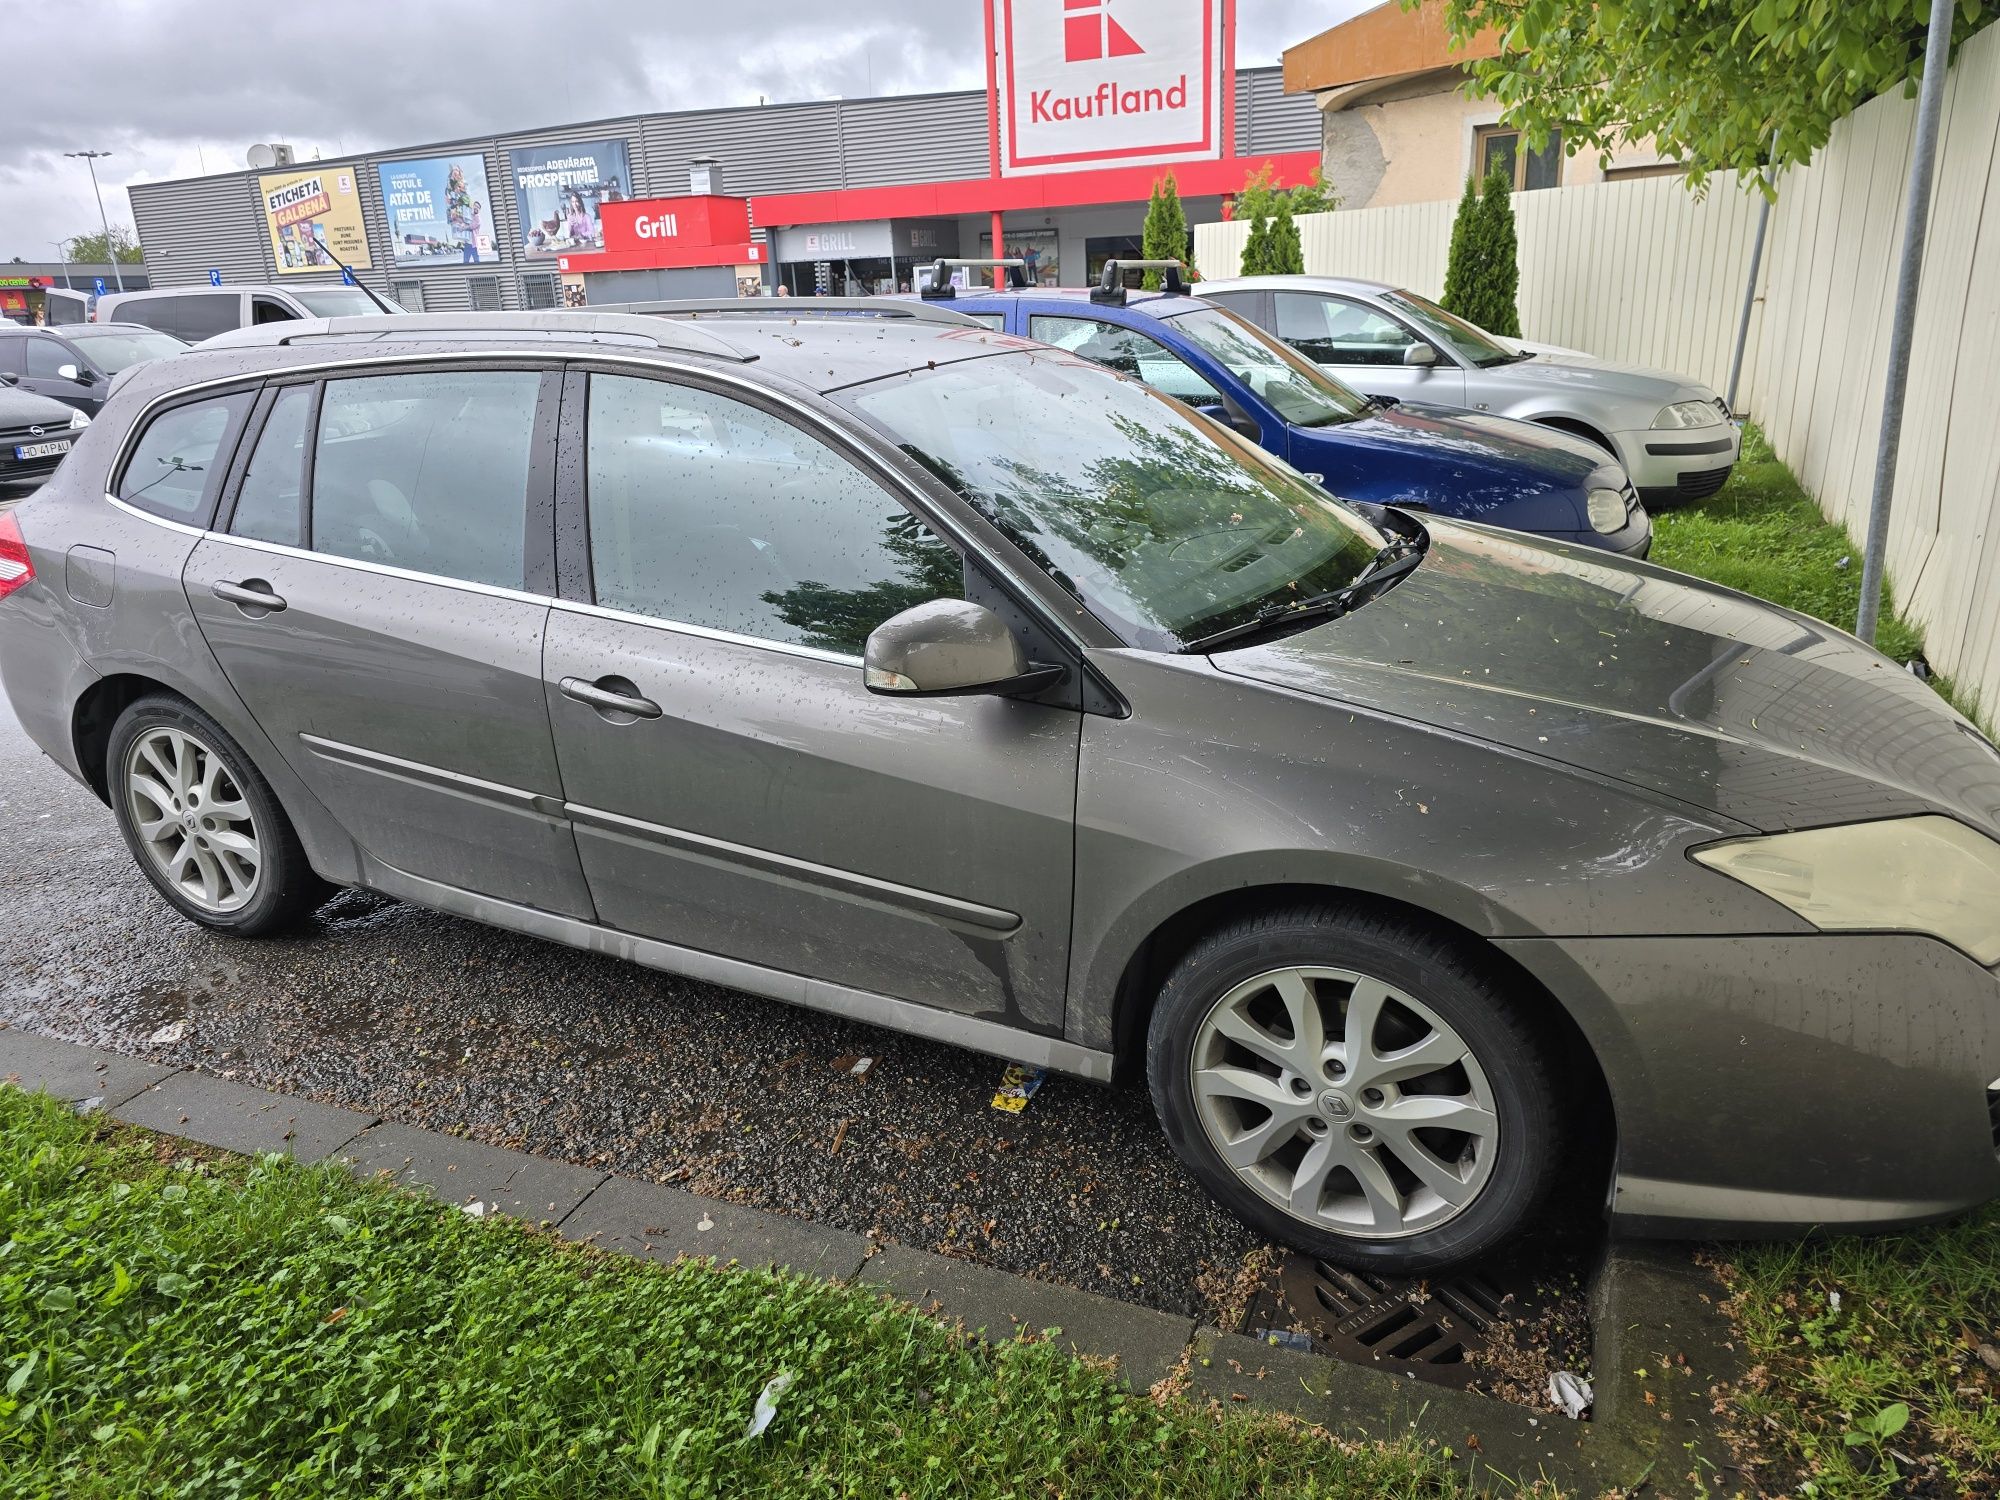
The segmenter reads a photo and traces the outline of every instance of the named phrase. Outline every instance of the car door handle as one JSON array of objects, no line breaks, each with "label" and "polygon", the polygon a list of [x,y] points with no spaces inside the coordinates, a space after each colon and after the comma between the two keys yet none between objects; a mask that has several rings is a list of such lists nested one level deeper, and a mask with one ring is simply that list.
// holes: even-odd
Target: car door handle
[{"label": "car door handle", "polygon": [[654,720],[663,717],[663,711],[658,704],[643,696],[629,683],[620,678],[608,677],[593,683],[574,677],[565,677],[559,684],[561,692],[567,697],[607,715],[628,715],[636,719]]},{"label": "car door handle", "polygon": [[285,611],[288,602],[272,590],[269,584],[259,579],[252,579],[240,584],[223,581],[213,583],[211,591],[215,597],[243,608],[273,613]]}]

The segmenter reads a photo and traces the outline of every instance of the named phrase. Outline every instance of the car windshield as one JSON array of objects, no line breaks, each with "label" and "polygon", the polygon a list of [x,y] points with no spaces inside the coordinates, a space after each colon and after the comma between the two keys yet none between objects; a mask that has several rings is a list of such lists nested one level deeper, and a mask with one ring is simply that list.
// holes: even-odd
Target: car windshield
[{"label": "car windshield", "polygon": [[162,332],[146,331],[85,333],[79,330],[70,333],[97,367],[113,374],[146,361],[167,356],[190,347],[181,340]]},{"label": "car windshield", "polygon": [[1401,314],[1433,341],[1445,345],[1471,364],[1483,368],[1514,362],[1524,357],[1519,351],[1505,347],[1484,331],[1414,293],[1393,289],[1383,293],[1381,300]]},{"label": "car windshield", "polygon": [[1346,587],[1372,561],[1385,539],[1363,517],[1287,466],[1166,396],[1076,358],[1043,350],[972,361],[861,386],[844,399],[962,497],[1124,639],[1145,649],[1168,650],[1250,621],[1270,606],[1305,601]]},{"label": "car windshield", "polygon": [[1369,400],[1251,324],[1229,312],[1210,307],[1170,318],[1171,326],[1209,354],[1271,406],[1291,426],[1313,428],[1352,421],[1369,414]]},{"label": "car windshield", "polygon": [[[336,286],[317,288],[290,288],[286,289],[314,316],[323,318],[380,315],[384,309],[364,291],[357,287]],[[390,312],[404,311],[400,307],[384,298]]]}]

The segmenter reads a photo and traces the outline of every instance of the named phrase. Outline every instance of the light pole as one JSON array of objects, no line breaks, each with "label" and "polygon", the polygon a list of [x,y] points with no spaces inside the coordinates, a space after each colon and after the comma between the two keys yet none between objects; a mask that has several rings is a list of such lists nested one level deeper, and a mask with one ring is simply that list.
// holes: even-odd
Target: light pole
[{"label": "light pole", "polygon": [[107,257],[111,261],[118,292],[123,293],[122,271],[115,247],[112,243],[108,222],[103,206],[100,187],[95,176],[94,160],[108,157],[113,153],[93,150],[63,153],[66,157],[85,159],[90,172],[94,192],[100,212],[100,220],[104,232]]},{"label": "light pole", "polygon": [[50,242],[58,249],[63,268],[63,276],[66,289],[73,289],[73,285],[69,270],[67,245],[71,242],[66,239]]}]

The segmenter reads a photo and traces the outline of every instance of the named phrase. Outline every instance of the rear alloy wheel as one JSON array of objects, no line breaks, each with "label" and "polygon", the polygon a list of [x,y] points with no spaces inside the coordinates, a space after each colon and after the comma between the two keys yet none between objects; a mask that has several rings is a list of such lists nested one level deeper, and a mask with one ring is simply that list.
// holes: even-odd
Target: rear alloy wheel
[{"label": "rear alloy wheel", "polygon": [[114,724],[107,759],[107,786],[120,829],[143,874],[184,916],[209,927],[246,936],[257,935],[288,925],[325,898],[329,888],[312,872],[293,829],[267,783],[236,744],[210,717],[181,699],[160,695],[132,703]]},{"label": "rear alloy wheel", "polygon": [[1355,1267],[1415,1273],[1439,1269],[1496,1247],[1525,1223],[1549,1190],[1558,1143],[1555,1091],[1539,1037],[1488,978],[1435,934],[1372,913],[1329,907],[1277,913],[1231,925],[1199,944],[1172,973],[1153,1016],[1149,1062],[1156,1105],[1174,1148],[1216,1196],[1258,1229],[1316,1255]]}]

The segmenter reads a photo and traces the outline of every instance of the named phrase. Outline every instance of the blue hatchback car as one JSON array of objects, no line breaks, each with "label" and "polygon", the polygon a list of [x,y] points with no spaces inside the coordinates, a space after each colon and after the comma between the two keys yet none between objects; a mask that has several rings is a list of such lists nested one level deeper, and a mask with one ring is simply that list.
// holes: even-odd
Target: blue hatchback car
[{"label": "blue hatchback car", "polygon": [[1651,522],[1619,462],[1591,443],[1541,426],[1452,408],[1385,402],[1359,394],[1239,316],[1188,293],[1171,268],[1166,292],[1125,291],[1115,260],[1098,288],[986,290],[931,286],[924,294],[1008,333],[1050,344],[1145,382],[1250,437],[1345,500],[1397,505],[1643,558],[1651,548]]}]

